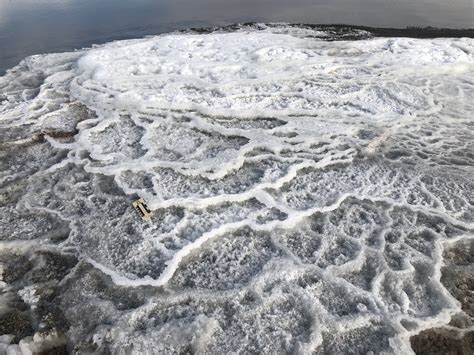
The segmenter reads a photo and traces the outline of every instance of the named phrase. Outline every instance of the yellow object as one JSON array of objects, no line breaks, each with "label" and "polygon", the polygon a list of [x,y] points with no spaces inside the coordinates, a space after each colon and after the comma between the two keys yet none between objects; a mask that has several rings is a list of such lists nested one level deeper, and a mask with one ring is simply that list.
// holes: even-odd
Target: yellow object
[{"label": "yellow object", "polygon": [[151,211],[146,204],[143,198],[140,198],[132,203],[133,206],[139,214],[143,220],[148,221],[150,220],[152,216],[152,212]]}]

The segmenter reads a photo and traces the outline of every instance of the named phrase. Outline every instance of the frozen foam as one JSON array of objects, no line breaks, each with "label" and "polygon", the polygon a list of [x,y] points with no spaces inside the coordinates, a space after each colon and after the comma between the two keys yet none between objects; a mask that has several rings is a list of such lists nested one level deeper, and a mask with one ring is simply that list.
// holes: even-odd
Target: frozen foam
[{"label": "frozen foam", "polygon": [[[71,53],[30,56],[0,79],[0,106],[1,146],[0,253],[20,242],[52,245],[77,255],[94,270],[106,275],[122,290],[158,288],[147,304],[121,313],[111,297],[90,305],[98,290],[83,291],[78,284],[96,285],[71,273],[66,296],[70,322],[79,319],[82,306],[70,300],[77,291],[97,316],[83,327],[74,324],[68,335],[76,339],[91,335],[97,348],[139,353],[180,352],[222,353],[235,351],[267,353],[409,353],[408,337],[426,327],[445,324],[459,307],[440,282],[443,242],[473,235],[474,224],[473,138],[473,39],[368,38],[355,41],[324,41],[324,32],[286,26],[266,26],[227,31],[176,33],[136,40],[118,41]],[[138,194],[154,211],[153,221],[143,224],[130,205]],[[35,285],[17,284],[20,297],[36,306]]]}]

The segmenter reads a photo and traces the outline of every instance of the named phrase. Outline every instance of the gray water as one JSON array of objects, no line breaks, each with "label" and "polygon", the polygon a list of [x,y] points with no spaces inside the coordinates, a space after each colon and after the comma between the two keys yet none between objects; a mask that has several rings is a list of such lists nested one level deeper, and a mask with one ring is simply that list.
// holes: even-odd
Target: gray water
[{"label": "gray water", "polygon": [[473,6],[471,0],[454,0],[449,2],[441,0],[399,0],[395,1],[383,0],[296,0],[292,1],[276,0],[84,0],[0,0],[0,75],[7,69],[12,67],[25,57],[34,54],[67,51],[117,39],[132,38],[161,33],[184,28],[226,24],[238,22],[283,22],[329,24],[339,23],[383,27],[430,26],[453,28],[473,28]]}]

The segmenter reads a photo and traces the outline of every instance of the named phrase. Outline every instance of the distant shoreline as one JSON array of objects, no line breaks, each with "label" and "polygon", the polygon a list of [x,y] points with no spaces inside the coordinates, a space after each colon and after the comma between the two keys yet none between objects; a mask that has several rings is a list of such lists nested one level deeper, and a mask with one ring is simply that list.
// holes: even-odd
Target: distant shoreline
[{"label": "distant shoreline", "polygon": [[[396,28],[384,28],[360,26],[342,25],[333,25],[328,27],[334,27],[338,29],[351,28],[370,32],[377,37],[401,37],[424,38],[456,38],[465,37],[474,38],[474,28],[466,29],[450,29],[446,28],[424,27],[411,26],[402,29]],[[327,26],[320,26],[323,27]]]},{"label": "distant shoreline", "polygon": [[430,27],[410,26],[403,28],[390,28],[376,27],[342,24],[317,24],[295,23],[269,23],[247,22],[221,26],[206,27],[185,29],[179,32],[187,32],[189,31],[203,33],[211,33],[217,31],[233,31],[247,27],[257,28],[260,27],[277,27],[282,26],[298,28],[304,28],[329,32],[333,32],[335,36],[345,40],[354,39],[363,39],[368,36],[356,36],[352,38],[351,34],[355,34],[358,31],[364,31],[368,32],[375,37],[406,37],[423,39],[424,38],[461,38],[463,37],[474,38],[474,28],[458,29]]}]

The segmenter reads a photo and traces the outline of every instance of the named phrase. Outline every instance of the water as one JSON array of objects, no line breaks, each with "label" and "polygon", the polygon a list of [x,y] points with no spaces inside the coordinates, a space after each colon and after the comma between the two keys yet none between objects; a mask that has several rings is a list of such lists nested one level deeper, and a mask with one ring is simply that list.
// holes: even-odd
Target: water
[{"label": "water", "polygon": [[[0,79],[1,156],[0,255],[2,281],[0,329],[28,348],[68,344],[80,352],[153,354],[158,353],[296,353],[410,353],[410,337],[425,328],[445,326],[456,314],[469,327],[463,286],[450,295],[441,277],[444,251],[474,247],[473,107],[474,40],[470,38],[371,38],[370,33],[356,30],[346,34],[360,41],[328,41],[335,35],[316,29],[261,24],[204,34],[191,32],[109,43],[92,49],[32,57]],[[470,256],[450,251],[449,259],[464,263],[465,269],[455,269],[452,283],[462,286],[472,276]],[[151,222],[143,222],[131,205],[140,195],[155,213]],[[27,337],[35,332],[50,334],[48,339]]]},{"label": "water", "polygon": [[48,0],[0,0],[0,74],[27,56],[34,54],[66,51],[106,42],[114,39],[135,38],[194,26],[198,27],[251,21],[272,22],[279,21],[299,23],[317,23],[326,24],[341,23],[385,27],[432,26],[454,28],[473,27],[473,6],[471,0],[455,0],[447,2],[440,0],[407,1],[373,0],[320,0],[316,1],[304,0],[287,1],[281,0],[105,0]]}]

